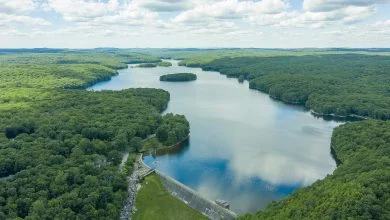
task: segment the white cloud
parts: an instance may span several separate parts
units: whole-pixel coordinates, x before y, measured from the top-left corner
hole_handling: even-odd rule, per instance
[[[32,0],[0,0],[0,12],[13,13],[23,13],[30,12],[34,10],[36,6]]]
[[[376,10],[375,4],[380,4],[390,2],[389,0],[371,1],[373,0],[355,0],[351,1],[341,0],[303,0],[303,11],[299,10],[291,11],[286,10],[276,14],[270,14],[254,13],[248,16],[247,20],[254,24],[298,28],[321,28],[337,24],[346,24],[348,25],[362,21],[375,14]]]
[[[136,25],[153,25],[156,21],[158,18],[158,14],[141,8],[136,7],[133,5],[127,5],[127,6],[120,10],[119,13],[112,15],[103,16],[96,18],[93,20],[91,20],[91,22],[97,25],[101,24],[102,25],[108,24],[109,25],[124,25],[126,26],[131,25],[129,26]]]
[[[215,22],[219,20],[231,20],[235,19],[239,22],[246,21],[253,24],[268,26],[268,25],[285,27],[316,28],[324,27],[333,23],[351,24],[361,21],[374,14],[375,10],[372,1],[357,0],[351,1],[332,0],[328,1],[322,0],[305,0],[303,3],[303,11],[296,10],[290,12],[288,2],[281,0],[244,1],[234,0],[219,0],[206,3],[202,0],[193,8],[179,13],[172,21],[175,23],[185,23],[192,26],[195,23],[206,23]],[[384,3],[388,0],[381,0],[380,3]]]
[[[322,12],[312,12],[310,11],[299,14],[292,15],[289,19],[283,20],[280,23],[281,26],[300,27],[307,27],[316,28],[323,27],[333,22],[340,22],[345,24],[349,24],[358,22],[368,17],[373,14],[374,10],[370,7],[362,7],[351,6],[337,10]]]
[[[306,39],[307,45],[312,45],[320,42],[322,46],[329,42],[336,45],[343,43],[362,42],[357,39],[370,39],[370,41],[388,45],[390,25],[385,13],[390,9],[389,5],[378,5],[390,3],[390,0],[302,0],[300,5],[289,5],[290,0],[144,0],[0,0],[0,26],[2,30],[2,35],[7,32],[11,36],[39,37],[58,38],[60,43],[63,35],[75,38],[85,36],[93,36],[105,38],[135,37],[139,37],[138,42],[142,44],[144,39],[157,45],[162,43],[161,39],[165,38],[163,46],[176,45],[186,46],[186,41],[191,45],[218,45],[229,46],[229,42],[236,42],[243,45],[256,46],[268,46],[272,42],[289,42],[274,45],[278,47],[283,44],[289,46],[292,38],[300,45],[301,39]],[[55,12],[68,22],[54,25],[52,29],[36,30],[39,26],[50,24],[50,17],[32,17],[27,15],[33,11],[35,15],[41,12],[46,16],[52,16],[48,11]],[[319,28],[315,32],[328,31],[327,37],[313,35],[308,37],[312,33],[311,28]],[[339,35],[329,33],[334,32],[348,30]],[[385,20],[375,23],[375,16]],[[351,25],[358,28],[351,30]]]
[[[255,24],[264,25],[271,25],[284,27],[307,28],[319,28],[323,27],[337,23],[344,24],[352,24],[363,20],[373,15],[376,11],[374,6],[361,6],[347,5],[347,6],[339,8],[333,10],[315,11],[284,11],[280,13],[276,14],[253,14],[248,17],[248,21],[249,21]]]
[[[32,17],[30,16],[16,15],[1,13],[0,11],[0,25],[20,24],[27,25],[50,25],[51,23],[41,18]]]
[[[342,21],[347,24],[358,22],[359,22],[367,18],[375,13],[375,8],[373,7],[366,7],[350,6],[343,9],[342,8],[342,12],[344,15]]]
[[[237,176],[236,182],[246,181],[250,178],[257,177],[274,185],[290,185],[299,184],[308,185],[324,176],[329,172],[328,167],[316,167],[311,165],[306,158],[298,158],[303,160],[297,160],[297,158],[290,157],[283,154],[278,154],[270,152],[262,152],[261,154],[251,155],[246,154],[242,155],[235,155],[232,159],[231,163],[229,167]]]
[[[161,12],[167,12],[182,11],[188,9],[192,6],[193,6],[193,2],[190,0],[133,0],[133,4],[142,8],[148,9],[152,11]]]
[[[215,1],[201,4],[197,4],[193,9],[185,11],[176,16],[173,20],[175,22],[184,22],[188,23],[199,22],[211,19],[238,19],[246,17],[251,14],[268,14],[279,13],[286,9],[287,9],[288,5],[286,1],[282,0],[273,0],[251,1],[228,0],[220,1]]]
[[[379,21],[372,24],[359,25],[355,25],[333,29],[329,31],[327,30],[322,33],[323,39],[328,41],[337,47],[344,46],[346,45],[352,47],[373,47],[372,44],[378,45],[382,45],[382,47],[389,47],[390,37],[390,20],[382,20],[384,21]]]
[[[388,20],[383,21],[379,21],[375,22],[372,26],[374,27],[381,28],[390,28],[390,19]]]
[[[110,0],[106,3],[99,1],[74,0],[73,0],[48,0],[47,6],[56,12],[61,14],[65,20],[72,21],[80,22],[82,21],[86,21],[112,13],[116,11],[119,5],[118,0]]]
[[[352,6],[365,7],[371,6],[377,4],[381,4],[390,3],[390,0],[304,0],[303,5],[304,10],[309,11],[330,11],[348,7]]]

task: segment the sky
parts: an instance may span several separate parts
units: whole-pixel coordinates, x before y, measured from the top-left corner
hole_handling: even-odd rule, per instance
[[[296,48],[355,47],[359,48],[376,47],[390,47],[390,0],[0,0],[0,48],[35,48],[39,47],[62,48],[84,48],[107,47],[130,48],[171,48],[196,47],[200,48],[231,47],[280,48]]]

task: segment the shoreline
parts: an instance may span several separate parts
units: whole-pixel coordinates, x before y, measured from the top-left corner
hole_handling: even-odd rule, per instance
[[[332,117],[336,119],[344,119],[351,118],[363,120],[365,119],[369,119],[371,117],[360,115],[354,114],[342,115],[338,115],[334,113],[331,113],[327,114],[314,111],[312,108],[308,108],[305,106],[306,102],[301,102],[295,101],[297,102],[292,102],[286,101],[271,95],[270,93],[260,89],[252,88],[249,83],[249,89],[258,91],[262,93],[267,94],[271,99],[282,102],[283,103],[289,105],[301,106],[305,108],[307,111],[311,112],[314,116],[318,116],[323,118],[328,117]],[[238,79],[239,77],[224,74],[218,70],[208,69],[203,68],[200,64],[189,65],[181,64],[183,66],[191,68],[201,68],[203,72],[204,71],[209,71],[216,72],[227,77],[228,78],[234,78]],[[251,82],[247,79],[243,80],[246,81]]]
[[[185,137],[185,138],[173,145],[167,146],[162,148],[154,149],[144,150],[146,151],[141,152],[142,154],[149,155],[149,154],[156,155],[160,155],[167,154],[171,153],[176,150],[180,150],[180,149],[185,142],[190,139],[190,134]],[[154,150],[154,154],[150,151],[152,151]]]
[[[143,154],[141,153],[138,159],[141,166],[145,168],[153,171],[163,181],[163,185],[170,194],[190,207],[198,211],[209,218],[214,220],[221,219],[233,219],[237,218],[237,214],[233,211],[229,209],[226,209],[218,205],[213,201],[201,195],[196,191],[167,174],[155,168],[153,168],[146,164],[143,160]]]
[[[158,149],[155,149],[150,152],[144,151],[143,153],[146,155],[152,154],[153,156],[153,152],[154,150],[154,155],[157,155],[168,154],[173,150],[178,147],[187,140],[188,140],[190,135],[189,134],[186,138],[175,144],[170,146]],[[273,97],[268,93],[257,89],[249,88],[250,89],[256,90],[265,94],[268,94],[270,98],[276,101],[279,101],[287,105],[294,105],[301,106],[305,108],[305,104],[303,103],[290,103]],[[330,146],[330,153],[332,157],[336,163],[336,170],[340,163],[335,152],[333,153],[331,152],[335,150]],[[321,116],[323,118],[327,116],[331,116],[333,115],[328,115],[317,113],[316,115],[314,110],[309,109],[306,111],[310,111],[312,113],[313,117],[317,116]],[[159,113],[163,114],[166,110],[168,106],[168,105]],[[218,71],[215,71],[222,75],[226,75]],[[139,159],[143,161],[143,156]],[[192,68],[200,68],[198,67],[189,67]],[[347,116],[343,117],[339,117],[342,118],[346,118]],[[111,80],[111,78],[107,80],[107,81]],[[128,68],[130,68],[129,65]]]
[[[315,116],[325,117],[329,116],[330,117],[343,119],[352,118],[362,120],[369,119],[369,117],[365,116],[358,115],[354,114],[344,115],[346,116],[340,115],[339,115],[332,113],[328,114],[322,113],[317,112],[312,109],[309,109],[310,113],[314,115]]]
[[[136,211],[135,203],[137,195],[138,176],[139,176],[138,172],[140,161],[142,162],[141,166],[147,165],[143,161],[143,154],[147,152],[142,152],[136,156],[140,158],[138,158],[134,161],[133,166],[132,172],[126,175],[128,189],[127,194],[120,212],[120,220],[126,220],[131,219],[132,214]],[[138,62],[136,63],[128,63],[125,68],[115,68],[116,73],[107,78],[97,79],[93,81],[79,87],[69,88],[63,88],[66,89],[83,90],[91,92],[98,92],[90,88],[100,83],[110,81],[114,77],[119,75],[121,70],[125,70],[129,68],[131,64],[139,64],[143,62]],[[155,150],[155,155],[159,155],[169,153],[175,150],[176,148],[181,147],[182,144],[189,139],[190,135],[189,133],[184,139],[173,145],[158,149]],[[129,152],[123,152],[123,157],[120,165],[119,166],[118,172],[122,172],[129,155]],[[168,107],[168,103],[159,113],[161,116]],[[146,141],[150,138],[155,137],[155,134],[151,134],[151,136],[142,141]],[[170,178],[176,181],[172,176],[166,175]],[[152,154],[150,151],[148,154]]]

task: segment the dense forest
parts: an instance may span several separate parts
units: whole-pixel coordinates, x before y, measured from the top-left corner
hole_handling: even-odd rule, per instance
[[[262,48],[211,48],[207,49],[193,48],[170,48],[154,49],[150,48],[144,49],[140,48],[138,49],[131,49],[132,52],[159,57],[163,59],[174,59],[181,60],[180,65],[185,65],[191,67],[199,67],[200,64],[204,64],[217,59],[226,58],[251,57],[271,57],[294,56],[320,55],[331,54],[357,54],[390,56],[390,49],[366,49],[362,48],[358,49],[334,48],[302,48],[292,49]]]
[[[79,90],[99,81],[108,79],[116,74],[116,69],[126,67],[126,63],[136,63],[160,59],[137,54],[82,52],[73,53],[62,52],[50,54],[45,53],[35,54],[29,53],[0,55],[0,204],[0,219],[15,218],[42,219],[117,219],[127,191],[126,175],[130,170],[134,157],[129,157],[130,163],[126,163],[125,172],[119,172],[119,164],[125,151],[136,151],[136,141],[154,133],[169,120],[161,117],[160,112],[165,109],[169,100],[169,93],[159,89],[129,89],[121,91],[103,91],[99,92]],[[184,117],[180,117],[180,121],[188,123]]]
[[[165,61],[161,62],[149,63],[142,63],[137,65],[136,67],[145,68],[163,67],[168,67],[173,65],[169,62]]]
[[[119,167],[123,152],[135,152],[142,150],[142,140],[156,133],[155,139],[167,146],[174,144],[188,136],[190,126],[184,116],[169,114],[161,117],[160,112],[165,109],[169,100],[169,93],[159,89],[129,89],[121,91],[90,91],[80,90],[97,82],[110,79],[118,69],[127,67],[127,63],[159,63],[162,57],[183,58],[182,65],[199,66],[207,70],[216,70],[228,76],[250,81],[251,88],[269,93],[271,97],[290,103],[301,104],[321,114],[356,115],[373,118],[359,122],[347,123],[335,129],[332,138],[331,150],[338,166],[334,173],[308,187],[300,189],[279,202],[271,203],[265,210],[240,217],[247,219],[390,219],[390,122],[385,120],[390,119],[390,57],[359,54],[327,54],[304,51],[298,56],[291,56],[298,51],[242,49],[204,50],[148,50],[136,49],[132,51],[108,49],[86,50],[41,50],[37,53],[31,50],[11,51],[0,51],[0,219],[117,219],[127,190],[126,176],[131,170],[136,156],[132,153],[121,173]]]
[[[300,189],[280,202],[271,203],[265,210],[252,215],[245,215],[240,219],[390,219],[390,121],[376,121],[371,119],[360,122],[348,123],[336,128],[333,133],[332,140],[332,147],[334,154],[338,162],[338,167],[332,175],[327,176],[324,180],[320,180],[308,187]]]
[[[191,81],[193,81],[197,79],[197,75],[192,73],[176,73],[172,74],[168,74],[160,76],[160,81],[178,82]]]
[[[187,138],[190,132],[190,126],[188,122],[185,117],[186,116],[180,115],[175,115],[171,113],[168,113],[162,117],[162,121],[157,129],[156,134],[157,139],[166,146],[171,146],[183,141],[183,140]]]
[[[56,218],[62,219],[85,218],[95,219],[99,216],[106,216],[110,218],[117,218],[127,187],[125,176],[120,174],[117,167],[121,160],[121,152],[128,150],[129,142],[134,136],[145,137],[153,132],[158,126],[160,118],[159,111],[165,107],[170,96],[164,91],[151,89],[137,89],[118,92],[51,91],[48,100],[32,105],[31,108],[1,112],[0,130],[4,131],[0,135],[0,177],[8,178],[0,182],[0,200],[2,204],[0,211],[1,220],[7,217]]]
[[[356,115],[381,119],[390,119],[390,58],[387,56],[378,56],[355,54],[344,54],[340,55],[318,54],[320,55],[300,56],[258,57],[245,57],[223,58],[204,63],[197,64],[206,70],[218,71],[230,77],[234,77],[249,80],[250,84],[250,88],[259,90],[270,94],[271,97],[288,103],[305,105],[307,108],[312,109],[319,114],[332,114],[341,116]],[[183,61],[184,64],[189,61]]]
[[[157,62],[156,65],[162,67],[168,67],[172,66],[172,63],[167,61],[163,61],[161,62]]]
[[[167,67],[172,66],[172,63],[165,61],[161,61],[163,62],[149,63],[142,63],[137,65],[137,67],[144,68],[151,68],[160,66],[163,67]]]
[[[152,68],[157,67],[157,64],[155,63],[142,63],[144,64],[139,64],[135,67],[144,68]]]

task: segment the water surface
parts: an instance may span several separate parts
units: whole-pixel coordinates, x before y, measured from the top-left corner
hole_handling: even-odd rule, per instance
[[[300,187],[308,185],[332,172],[336,166],[330,154],[330,141],[333,128],[341,123],[314,117],[302,107],[287,105],[271,99],[268,95],[248,88],[248,82],[238,83],[236,79],[230,79],[216,72],[203,71],[199,68],[178,67],[176,61],[171,61],[174,65],[170,67],[144,68],[136,68],[130,64],[128,69],[120,70],[119,75],[114,77],[109,81],[100,83],[90,88],[96,90],[119,90],[127,88],[140,87],[161,88],[170,92],[172,98],[166,111],[185,115],[191,124],[191,132],[189,141],[182,149],[174,153],[157,156],[146,156],[144,160],[149,165],[166,173],[210,199],[222,199],[228,201],[231,205],[232,210],[238,213],[253,212],[263,208],[272,201],[281,199]],[[190,82],[159,82],[159,76],[166,73],[190,72],[197,74],[198,80]]]

